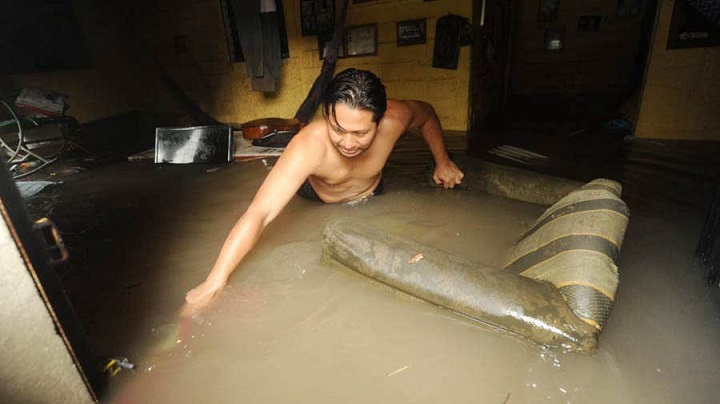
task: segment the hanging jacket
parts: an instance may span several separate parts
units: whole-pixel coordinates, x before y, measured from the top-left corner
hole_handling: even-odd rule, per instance
[[[457,15],[449,14],[438,19],[436,26],[436,35],[433,56],[432,67],[451,69],[457,69],[460,47],[468,45],[472,43],[472,26],[467,18]]]

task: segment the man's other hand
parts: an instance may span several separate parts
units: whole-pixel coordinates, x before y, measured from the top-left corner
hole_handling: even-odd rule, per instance
[[[434,172],[433,179],[436,184],[442,186],[447,189],[453,188],[457,185],[459,185],[464,177],[463,172],[449,159],[445,164],[437,164]]]

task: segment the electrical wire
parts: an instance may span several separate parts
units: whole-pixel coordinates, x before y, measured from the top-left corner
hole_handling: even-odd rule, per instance
[[[22,149],[22,126],[20,121],[14,111],[4,100],[0,100],[0,104],[1,102],[9,112],[15,121],[18,128],[18,141],[17,148],[14,150],[10,147],[0,138],[0,144],[11,153],[10,157],[7,160],[8,163],[13,162]]]
[[[1,145],[10,152],[10,156],[6,161],[7,164],[17,163],[10,167],[10,171],[14,172],[17,166],[25,161],[32,156],[43,163],[29,171],[17,175],[13,175],[13,179],[19,179],[30,175],[38,171],[48,165],[56,161],[58,157],[48,160],[23,147],[23,134],[22,125],[20,120],[12,108],[3,100],[0,101],[9,112],[17,124],[18,130],[18,144],[16,149],[14,150],[10,147],[0,138],[0,145]],[[16,160],[21,151],[28,153],[19,160]],[[33,119],[33,123],[38,124]]]

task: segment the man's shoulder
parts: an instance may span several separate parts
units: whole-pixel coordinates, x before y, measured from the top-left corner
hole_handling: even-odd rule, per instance
[[[401,135],[406,129],[407,131],[409,125],[412,120],[413,114],[412,110],[406,100],[388,99],[387,102],[387,107],[381,123],[381,126],[391,130],[391,132],[400,132],[396,135]]]
[[[327,136],[327,128],[319,120],[315,120],[310,122],[301,129],[294,137],[294,138],[302,141],[311,143],[321,141]]]
[[[327,135],[325,126],[320,122],[316,121],[312,121],[302,128],[291,140],[286,150],[294,151],[296,150],[305,154],[321,153],[326,149]]]
[[[387,99],[387,103],[386,112],[395,113],[409,113],[410,109],[408,105],[408,100],[394,99]]]
[[[414,112],[413,103],[416,101],[410,100],[388,99],[386,111],[384,116],[390,119],[399,121],[404,122],[412,120]]]

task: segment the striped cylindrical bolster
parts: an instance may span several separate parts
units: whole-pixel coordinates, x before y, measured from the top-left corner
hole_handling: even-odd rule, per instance
[[[585,209],[591,209],[594,207],[586,205],[591,204],[597,206],[598,202],[589,202],[597,200],[611,200],[618,201],[622,206],[614,206],[611,202],[606,208],[613,209],[626,216],[630,216],[627,208],[620,198],[622,187],[620,184],[614,181],[605,179],[596,179],[570,193],[555,203],[540,216],[533,227],[536,227],[550,216],[556,217],[563,214]],[[576,206],[581,203],[585,204]]]
[[[551,222],[563,216],[585,212],[602,211],[609,211],[625,217],[629,217],[629,210],[623,201],[616,197],[605,197],[602,195],[597,199],[576,201],[567,205],[555,207],[552,211],[549,209],[541,216],[529,230],[525,232],[521,238],[525,238],[529,236],[539,229]]]
[[[618,283],[618,274],[615,262],[623,240],[628,221],[629,211],[626,205],[617,195],[621,190],[620,185],[609,180],[596,180],[569,194],[548,209],[523,236],[510,252],[510,257],[505,269],[530,278],[546,281],[556,286],[574,313],[587,322],[600,329],[607,319]]]
[[[515,273],[527,276],[528,273],[536,273],[530,270],[543,265],[546,261],[554,258],[559,255],[578,250],[591,252],[604,255],[613,260],[617,257],[619,249],[615,243],[601,236],[589,234],[568,234],[557,238],[542,244],[537,248],[529,251],[506,265],[505,269],[509,270]],[[530,235],[529,239],[534,238]]]
[[[580,190],[606,190],[614,194],[615,196],[620,197],[622,193],[622,186],[619,182],[608,179],[600,178],[592,181],[580,187]]]
[[[605,252],[588,249],[566,249],[518,273],[522,276],[551,283],[558,288],[559,292],[573,312],[579,317],[588,323],[600,329],[608,318],[618,283],[618,271],[610,255]]]

